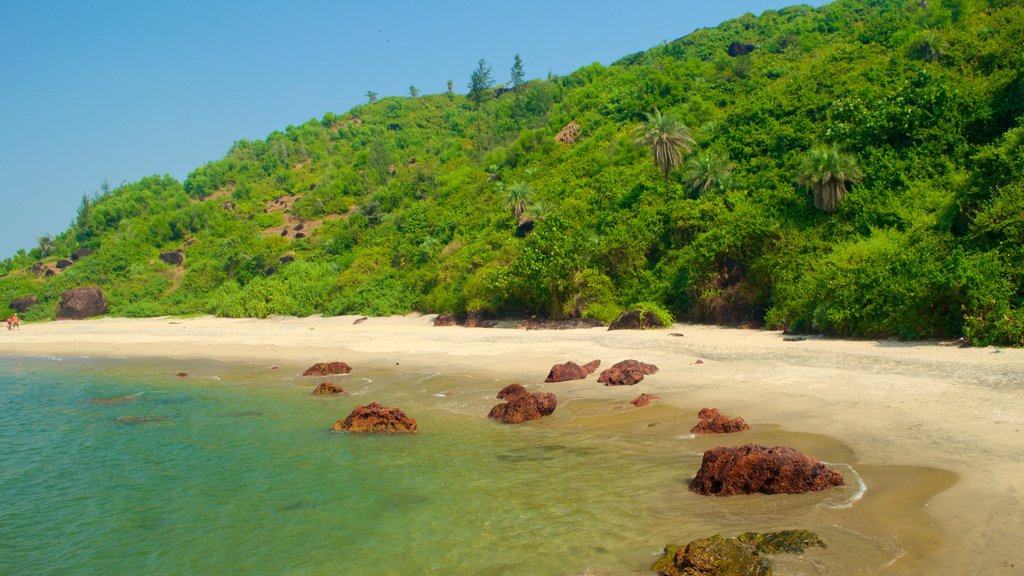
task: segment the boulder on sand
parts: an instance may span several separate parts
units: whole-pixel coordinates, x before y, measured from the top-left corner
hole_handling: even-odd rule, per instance
[[[719,409],[711,408],[702,408],[698,415],[700,422],[689,431],[695,434],[709,434],[732,433],[751,429],[741,417],[730,419],[720,413]]]
[[[700,468],[689,486],[690,491],[703,495],[726,496],[757,493],[772,494],[797,494],[813,491],[818,491],[845,484],[842,475],[822,462],[788,447],[767,447],[756,444],[747,444],[739,447],[719,447],[705,451]]]
[[[563,364],[557,364],[553,366],[544,382],[559,382],[584,379],[593,372],[600,366],[600,360],[598,359],[581,366],[574,362],[570,361]]]
[[[417,433],[417,425],[415,420],[409,417],[401,410],[397,408],[386,407],[375,401],[367,406],[357,406],[346,419],[336,421],[333,427],[333,431],[343,431],[355,433]]]
[[[656,373],[659,369],[652,364],[648,364],[630,359],[618,363],[603,371],[597,381],[608,386],[629,385],[633,385],[643,380],[644,376]]]
[[[552,393],[531,393],[524,387],[518,384],[512,384],[502,389],[497,396],[507,402],[493,406],[487,417],[507,423],[520,423],[531,420],[536,420],[553,413],[557,405],[557,397]]]
[[[340,374],[347,374],[351,372],[351,367],[344,362],[327,362],[325,363],[317,363],[307,369],[303,372],[303,376],[322,376]]]
[[[56,312],[57,319],[82,319],[105,314],[108,310],[108,304],[101,289],[97,287],[84,287],[65,291],[61,293]]]

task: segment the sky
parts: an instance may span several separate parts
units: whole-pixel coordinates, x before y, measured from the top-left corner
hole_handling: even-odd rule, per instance
[[[647,0],[639,10],[633,2],[596,0],[519,0],[515,2],[436,0],[431,2],[320,0],[173,0],[0,0],[0,260],[37,245],[38,237],[63,231],[72,221],[83,196],[96,194],[105,181],[113,187],[153,174],[168,174],[182,181],[196,167],[223,157],[236,140],[264,139],[269,133],[363,103],[371,90],[382,96],[404,95],[415,85],[423,94],[442,93],[451,79],[457,92],[466,93],[469,76],[480,58],[487,60],[498,83],[506,82],[515,53],[521,56],[528,79],[567,74],[594,61],[607,65],[619,58],[739,16],[799,3],[793,0]],[[827,0],[804,0],[818,7]]]

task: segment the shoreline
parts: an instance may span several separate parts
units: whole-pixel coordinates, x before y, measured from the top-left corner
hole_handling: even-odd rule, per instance
[[[355,367],[444,370],[493,377],[505,383],[540,384],[553,364],[572,360],[581,364],[599,358],[604,368],[627,357],[656,364],[661,371],[633,387],[603,387],[592,378],[544,386],[567,398],[629,400],[644,392],[658,395],[661,403],[676,408],[715,407],[730,416],[741,416],[749,421],[772,422],[793,431],[827,435],[848,445],[863,466],[919,466],[951,471],[960,478],[953,486],[923,504],[945,530],[954,549],[943,552],[943,558],[973,557],[970,568],[1010,573],[1024,565],[1017,543],[1024,537],[1024,519],[1011,511],[1024,509],[1018,487],[1024,480],[1024,349],[966,348],[931,343],[828,340],[812,336],[800,342],[784,342],[781,332],[677,324],[666,330],[610,331],[600,328],[555,331],[432,326],[432,316],[409,316],[354,321],[358,316],[254,319],[189,318],[105,319],[24,324],[21,331],[0,335],[0,355],[60,355],[241,361],[301,369],[315,362],[341,360]]]

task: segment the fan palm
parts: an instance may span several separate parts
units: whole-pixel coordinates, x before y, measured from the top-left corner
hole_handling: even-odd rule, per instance
[[[686,180],[698,194],[702,195],[714,190],[725,191],[729,189],[732,183],[731,172],[734,166],[728,160],[727,156],[719,155],[712,151],[704,151],[691,158],[687,163]]]
[[[839,150],[834,144],[830,146],[816,146],[810,149],[801,160],[797,170],[797,183],[812,191],[815,205],[819,209],[825,212],[835,212],[845,199],[847,183],[857,184],[864,174],[857,165],[854,157]]]
[[[528,184],[521,181],[516,181],[506,188],[506,204],[512,211],[513,215],[517,222],[521,221],[524,214],[527,210],[528,205],[532,191]]]
[[[663,116],[656,107],[653,114],[647,114],[647,122],[640,127],[638,132],[637,141],[649,148],[653,156],[654,162],[667,181],[670,172],[681,163],[683,152],[690,153],[695,143],[690,129],[670,116]]]

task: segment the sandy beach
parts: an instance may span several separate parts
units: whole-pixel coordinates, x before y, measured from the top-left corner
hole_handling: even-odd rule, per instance
[[[1024,574],[1024,555],[1018,545],[1024,537],[1024,434],[1024,349],[960,348],[948,344],[833,340],[810,337],[802,341],[785,341],[782,333],[678,324],[667,330],[610,332],[600,328],[562,331],[433,327],[430,316],[371,318],[357,325],[351,317],[272,318],[267,320],[203,318],[106,319],[28,324],[19,331],[0,334],[0,355],[65,355],[151,357],[253,361],[297,371],[314,362],[340,360],[356,366],[417,368],[472,373],[525,384],[540,383],[554,362],[602,360],[605,366],[628,357],[656,364],[661,372],[632,388],[607,388],[589,380],[559,384],[558,395],[586,399],[629,399],[643,392],[658,394],[663,405],[684,408],[713,406],[751,421],[772,423],[792,431],[827,435],[850,447],[857,466],[922,467],[950,471],[958,477],[951,487],[919,503],[949,538],[929,557],[895,562],[891,573],[914,573],[928,563],[935,574]],[[884,498],[874,494],[868,481],[868,496],[884,507]]]

